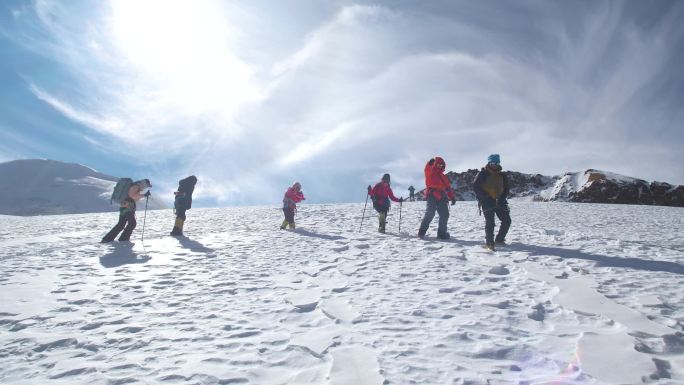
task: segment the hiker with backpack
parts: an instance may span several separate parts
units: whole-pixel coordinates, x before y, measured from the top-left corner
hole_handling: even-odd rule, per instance
[[[175,223],[170,235],[175,236],[183,236],[183,228],[186,217],[186,211],[191,209],[192,201],[192,196],[197,179],[194,175],[192,175],[179,181],[178,191],[174,192],[175,197],[174,202],[174,212],[176,216]]]
[[[505,245],[505,238],[509,229],[511,224],[510,209],[508,205],[507,198],[509,193],[508,180],[506,173],[502,171],[499,154],[493,154],[488,157],[487,164],[477,175],[473,187],[478,200],[480,209],[485,218],[485,232],[486,242],[485,247],[493,251],[496,245]],[[495,218],[495,214],[501,222],[496,238],[494,238]]]
[[[368,187],[368,194],[371,198],[374,208],[379,214],[379,225],[378,232],[385,233],[386,223],[386,218],[391,205],[390,200],[397,202],[403,202],[403,198],[396,198],[390,186],[390,174],[384,174],[381,179],[372,189],[370,185]]]
[[[424,238],[436,211],[438,213],[439,219],[437,237],[440,239],[449,239],[450,235],[447,231],[447,226],[449,215],[449,210],[448,203],[455,204],[455,193],[448,178],[444,173],[446,166],[444,159],[439,156],[429,160],[424,169],[426,187],[425,196],[427,203],[426,211],[418,232],[419,238]]]
[[[280,229],[285,229],[289,226],[290,229],[295,229],[295,224],[296,204],[306,199],[305,198],[301,189],[301,185],[298,181],[292,185],[294,186],[289,187],[284,196],[283,201],[283,210],[285,218],[280,227]]]
[[[135,228],[137,223],[135,218],[136,202],[144,197],[148,197],[151,195],[149,190],[152,186],[149,180],[145,179],[134,182],[129,178],[121,178],[118,182],[114,190],[111,201],[116,202],[120,204],[119,213],[119,218],[118,222],[103,238],[100,242],[105,243],[112,242],[123,229],[123,232],[119,238],[119,241],[129,241],[132,232]]]

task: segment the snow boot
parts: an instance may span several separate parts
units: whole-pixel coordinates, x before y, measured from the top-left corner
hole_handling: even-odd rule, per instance
[[[183,228],[184,220],[180,218],[176,218],[175,224],[170,234],[172,236],[182,236],[183,234]]]
[[[445,231],[441,232],[438,231],[437,236],[439,239],[446,240],[450,239],[450,235],[449,233]]]
[[[495,251],[495,244],[492,242],[487,242],[484,247],[489,250],[491,251]]]
[[[280,228],[282,230],[286,229],[288,225],[288,221],[286,220],[284,220],[281,225]]]

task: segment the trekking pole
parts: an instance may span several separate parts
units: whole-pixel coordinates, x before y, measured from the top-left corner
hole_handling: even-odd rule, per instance
[[[141,238],[141,242],[142,244],[144,240],[144,235],[146,218],[146,214],[148,206],[149,192],[145,194],[146,198],[145,212],[144,215],[143,226]],[[144,248],[144,244],[143,243],[143,248]]]
[[[399,229],[398,231],[400,234],[401,230],[401,225],[402,211],[403,201],[404,200],[400,201],[400,210],[399,225]]]
[[[368,200],[369,194],[367,194],[363,212],[361,223],[359,230],[360,233],[362,227],[363,221],[365,217],[365,213]]]

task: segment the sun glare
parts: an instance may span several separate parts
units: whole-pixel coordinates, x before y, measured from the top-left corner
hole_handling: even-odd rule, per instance
[[[111,22],[114,45],[118,48],[127,66],[139,76],[143,74],[143,80],[155,85],[165,99],[173,99],[191,113],[201,113],[209,110],[234,111],[243,102],[259,98],[259,91],[252,81],[252,69],[231,52],[231,38],[234,34],[219,2],[211,1],[153,0],[113,0]]]

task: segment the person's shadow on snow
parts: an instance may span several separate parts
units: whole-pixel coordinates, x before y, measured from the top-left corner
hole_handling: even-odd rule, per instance
[[[301,229],[293,229],[292,232],[302,235],[327,240],[342,240],[347,238],[340,236],[335,236],[315,233],[307,230]]]
[[[176,239],[181,245],[184,248],[188,249],[193,252],[211,254],[215,253],[215,250],[206,246],[199,242],[191,239],[184,236],[177,236]]]
[[[630,257],[610,256],[586,253],[579,250],[540,246],[517,243],[511,243],[507,248],[508,250],[525,252],[532,256],[557,256],[564,259],[579,259],[595,261],[599,267],[610,267],[629,268],[637,270],[667,272],[684,275],[684,265],[675,262],[652,260],[647,260]]]
[[[113,268],[122,266],[128,264],[143,264],[149,261],[151,257],[144,255],[139,257],[138,254],[133,251],[133,242],[113,242],[111,252],[100,257],[100,262],[103,267],[108,268]]]

